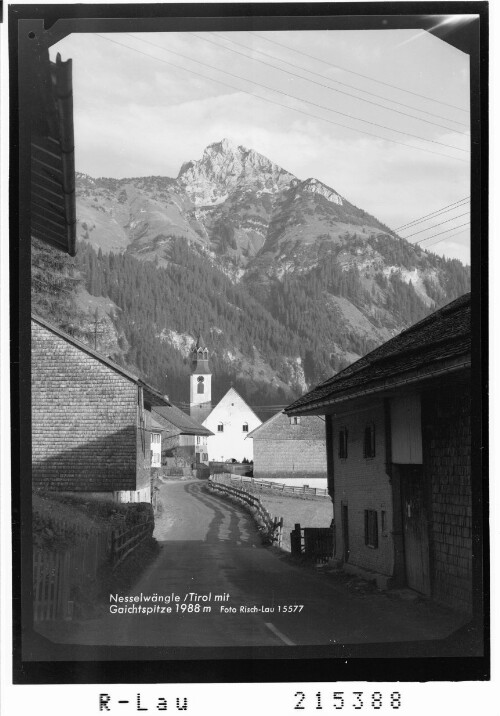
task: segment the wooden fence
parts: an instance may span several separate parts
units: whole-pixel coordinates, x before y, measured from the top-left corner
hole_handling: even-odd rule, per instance
[[[151,537],[155,522],[147,521],[125,530],[112,532],[111,540],[110,561],[113,570],[133,551],[148,537]]]
[[[334,549],[334,530],[333,525],[327,528],[302,528],[298,522],[294,529],[290,534],[291,542],[291,551],[292,555],[297,556],[303,555],[307,558],[319,562],[325,562],[333,557]]]
[[[245,483],[249,483],[257,489],[270,489],[274,491],[286,494],[292,494],[316,496],[325,497],[330,499],[327,488],[316,488],[305,485],[296,486],[262,480],[245,476],[237,475],[226,472],[224,476],[232,482],[242,485]]]
[[[106,531],[91,531],[61,522],[60,531],[74,538],[75,544],[69,548],[49,550],[37,547],[33,551],[33,587],[34,621],[42,621],[56,619],[72,619],[75,600],[81,592],[90,592],[92,585],[96,582],[98,569],[110,558],[110,533]]]
[[[262,504],[258,498],[243,489],[239,489],[225,483],[222,476],[216,475],[212,475],[209,479],[209,487],[213,490],[243,504],[251,513],[261,521],[271,542],[275,542],[280,548],[282,543],[283,521],[283,517],[279,518],[271,515]]]
[[[49,550],[34,546],[33,553],[33,613],[35,622],[58,619],[69,619],[73,617],[74,606],[82,595],[90,596],[95,588],[99,588],[102,568],[113,570],[152,533],[154,522],[149,519],[147,522],[114,530],[106,529],[102,530],[81,528],[62,521],[57,523],[58,531],[73,538],[74,545],[65,549],[57,549]]]
[[[253,464],[237,463],[214,461],[210,461],[209,466],[211,474],[218,474],[229,473],[238,476],[251,476],[253,473]]]

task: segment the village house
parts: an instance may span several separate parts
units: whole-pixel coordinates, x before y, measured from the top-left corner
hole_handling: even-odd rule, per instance
[[[180,409],[172,405],[166,406],[155,406],[152,411],[154,420],[161,426],[164,431],[161,445],[162,465],[167,464],[167,458],[179,464],[195,467],[203,464],[208,465],[208,454],[207,441],[212,432],[208,429],[194,420]]]
[[[248,438],[253,440],[253,474],[254,478],[295,485],[306,484],[312,487],[326,488],[326,452],[325,421],[324,417],[315,415],[289,416],[282,410],[248,434]]]
[[[162,426],[152,423],[152,410],[154,406],[170,406],[166,399],[132,373],[40,318],[32,315],[32,481],[34,489],[72,493],[85,493],[95,497],[113,499],[119,502],[150,502],[151,496],[152,434],[160,435],[160,446]]]
[[[235,389],[231,387],[211,412],[203,424],[214,434],[208,438],[208,453],[210,461],[221,461],[234,460],[241,462],[245,459],[249,461],[253,460],[253,447],[252,440],[246,440],[249,433],[263,423]]]
[[[471,614],[473,601],[473,547],[471,481],[471,350],[470,293],[447,305],[387,342],[299,399],[285,410],[289,416],[323,415],[326,419],[326,446],[328,489],[334,503],[335,531],[335,559],[347,570],[376,578],[380,586],[406,586],[443,604]]]

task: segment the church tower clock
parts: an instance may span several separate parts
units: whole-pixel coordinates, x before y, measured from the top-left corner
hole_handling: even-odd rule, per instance
[[[190,416],[201,424],[212,411],[211,396],[211,375],[208,364],[208,350],[200,334],[197,341],[193,346],[191,350],[192,372],[190,379]]]

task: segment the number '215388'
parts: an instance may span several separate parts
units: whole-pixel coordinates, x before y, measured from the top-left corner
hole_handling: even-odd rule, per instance
[[[314,706],[307,704],[316,710],[323,710],[323,702],[326,708],[332,708],[337,710],[348,709],[360,710],[364,708],[369,709],[378,710],[382,709],[383,705],[392,709],[396,710],[401,708],[401,693],[397,691],[385,695],[377,691],[372,693],[364,692],[350,692],[339,691],[333,693],[331,699],[327,700],[323,698],[322,692],[317,692],[314,696]],[[305,693],[301,691],[295,692],[296,703],[293,710],[306,710],[306,700],[309,700]]]

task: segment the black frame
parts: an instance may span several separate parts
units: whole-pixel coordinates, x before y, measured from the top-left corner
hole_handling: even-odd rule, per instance
[[[12,450],[13,582],[13,677],[16,684],[170,682],[307,681],[339,679],[386,681],[389,672],[392,680],[488,679],[489,675],[489,647],[488,538],[487,433],[487,403],[485,396],[488,353],[487,274],[486,216],[488,192],[488,67],[488,6],[486,2],[414,2],[410,3],[350,2],[346,3],[275,4],[15,5],[9,7],[10,100],[11,112],[10,141],[10,255]],[[472,154],[471,187],[473,330],[473,380],[477,390],[472,407],[473,443],[483,449],[475,451],[472,473],[483,477],[473,484],[473,526],[479,539],[475,547],[476,578],[483,586],[478,628],[485,631],[485,656],[448,657],[443,645],[414,645],[411,658],[401,659],[397,645],[328,648],[304,647],[292,658],[283,659],[283,649],[250,650],[247,658],[235,659],[231,649],[198,653],[194,662],[186,652],[184,660],[161,662],[161,654],[135,648],[117,650],[115,661],[102,660],[101,650],[81,648],[70,659],[64,649],[53,649],[51,661],[36,660],[47,648],[42,639],[34,640],[29,616],[31,604],[29,584],[31,552],[30,535],[31,487],[25,477],[30,474],[31,441],[20,442],[21,426],[30,438],[29,287],[26,279],[30,248],[29,183],[22,180],[29,173],[27,88],[30,81],[30,34],[52,44],[71,31],[90,32],[223,29],[294,29],[361,28],[424,27],[430,30],[432,14],[471,13],[480,15],[473,33],[458,29],[442,38],[471,55],[471,124]],[[32,639],[29,644],[34,660],[23,659],[22,638]]]

